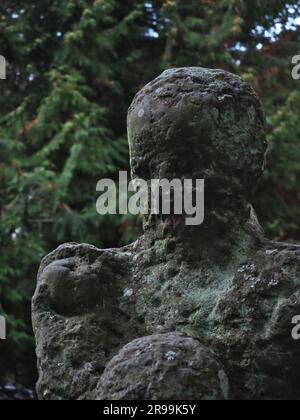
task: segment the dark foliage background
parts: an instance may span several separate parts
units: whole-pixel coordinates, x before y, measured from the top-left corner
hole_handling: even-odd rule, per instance
[[[152,1],[126,0],[0,0],[0,54],[7,58],[7,80],[1,80],[0,117],[0,312],[8,319],[8,340],[0,343],[0,377],[31,385],[35,379],[34,349],[30,321],[30,300],[35,287],[36,272],[41,258],[62,242],[85,241],[101,247],[116,246],[132,241],[140,232],[139,221],[131,217],[100,217],[95,212],[96,182],[102,177],[116,177],[119,170],[128,169],[128,149],[126,137],[126,111],[135,93],[145,84],[166,68],[177,66],[202,66],[223,68],[238,74],[251,83],[263,99],[267,115],[269,150],[267,171],[255,195],[255,206],[269,236],[287,240],[300,240],[299,182],[300,178],[300,82],[291,78],[292,56],[300,53],[300,1],[262,0],[159,0]]]

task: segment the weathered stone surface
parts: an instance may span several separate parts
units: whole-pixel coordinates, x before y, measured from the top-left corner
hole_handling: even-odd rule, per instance
[[[85,399],[95,387],[107,363],[119,348],[137,336],[145,334],[143,323],[137,318],[131,315],[133,309],[128,305],[130,300],[124,297],[124,291],[128,283],[127,278],[131,275],[128,262],[131,253],[125,251],[110,250],[102,251],[88,245],[67,244],[59,247],[56,251],[45,258],[40,268],[38,285],[33,302],[33,323],[36,335],[37,349],[40,376],[38,386],[39,397],[43,399]]]
[[[100,380],[95,393],[95,398],[101,400],[159,400],[162,396],[168,400],[224,400],[229,398],[229,388],[228,379],[223,367],[217,360],[215,356],[196,339],[187,337],[183,334],[171,333],[145,337],[135,340],[124,347],[108,364]]]
[[[205,179],[206,187],[205,201],[206,225],[208,229],[221,219],[223,223],[225,218],[245,221],[248,217],[246,207],[254,185],[262,173],[266,148],[264,115],[260,101],[251,87],[237,76],[220,70],[210,70],[199,68],[185,68],[166,71],[137,94],[129,110],[128,117],[128,131],[133,177],[145,179]],[[218,205],[221,199],[222,206]]]
[[[120,368],[119,359],[128,349],[143,346],[150,338],[138,338],[161,334],[184,333],[187,337],[197,337],[201,344],[214,353],[228,375],[232,399],[300,399],[300,343],[291,338],[292,318],[300,313],[300,246],[267,241],[264,236],[251,205],[251,192],[262,171],[266,147],[263,111],[259,100],[249,85],[229,73],[198,68],[169,70],[145,87],[136,97],[129,111],[128,126],[133,176],[146,178],[206,178],[206,216],[202,226],[186,226],[175,218],[167,218],[160,215],[145,218],[145,233],[136,243],[123,249],[101,250],[89,245],[66,244],[60,247],[43,260],[39,273],[37,289],[33,301],[33,323],[36,336],[39,371],[38,394],[41,399],[84,399],[117,396],[119,386],[123,385],[121,396],[145,392]],[[169,386],[153,388],[148,398],[167,399],[174,384],[171,376]],[[144,365],[128,355],[124,362],[136,372],[146,373]],[[110,395],[105,388],[112,378],[117,385]],[[147,356],[152,361],[157,356],[155,351]],[[194,359],[187,350],[187,364]],[[198,398],[206,397],[200,387]],[[216,380],[214,368],[209,380]],[[215,399],[223,396],[216,392]],[[108,366],[114,366],[110,373]]]

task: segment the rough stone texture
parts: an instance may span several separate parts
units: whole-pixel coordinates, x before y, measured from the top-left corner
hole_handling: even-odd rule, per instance
[[[39,272],[39,278],[37,290],[33,302],[33,322],[36,334],[37,352],[40,376],[38,387],[38,391],[40,399],[84,399],[88,397],[90,391],[94,389],[107,363],[123,344],[127,343],[138,336],[145,334],[144,321],[139,319],[130,304],[130,299],[124,297],[124,292],[131,276],[129,262],[132,254],[123,250],[118,251],[110,250],[102,251],[88,245],[67,244],[60,247],[53,253],[44,259]]]
[[[194,400],[198,399],[205,400],[224,400],[229,398],[229,388],[228,379],[223,367],[217,360],[215,356],[196,339],[189,338],[182,334],[172,333],[140,338],[126,345],[108,364],[96,389],[96,399],[103,400],[159,400],[162,396],[168,400]]]
[[[224,71],[190,68],[168,70],[138,93],[128,113],[128,128],[133,176],[149,180],[153,178],[205,178],[205,220],[202,226],[187,226],[175,217],[150,216],[145,218],[144,235],[134,244],[123,249],[101,250],[89,245],[65,244],[44,259],[39,272],[37,289],[33,301],[33,323],[36,336],[39,371],[38,394],[41,399],[89,399],[107,397],[106,386],[113,379],[113,398],[122,388],[122,395],[133,396],[144,392],[119,362],[120,358],[128,353],[128,349],[141,347],[144,351],[140,359],[125,358],[124,363],[143,375],[150,393],[146,398],[169,399],[174,377],[163,376],[164,387],[153,387],[146,375],[145,362],[155,360],[164,340],[158,344],[157,337],[181,337],[157,334],[184,333],[187,337],[199,337],[199,364],[208,362],[207,376],[197,371],[194,378],[208,378],[199,388],[198,396],[190,389],[192,398],[205,398],[205,388],[216,381],[216,366],[222,365],[228,377],[232,399],[300,399],[300,343],[292,339],[292,318],[300,313],[300,246],[269,241],[265,238],[250,203],[252,189],[262,172],[266,147],[263,112],[260,101],[250,86],[239,78]],[[187,345],[186,355],[180,352],[174,370],[196,360]],[[204,347],[216,354],[203,359]],[[213,388],[216,399],[222,397],[216,384]],[[169,351],[177,352],[177,338]],[[156,348],[154,352],[147,344],[154,340]],[[134,381],[124,388],[125,383],[130,377]]]
[[[206,225],[208,229],[221,219],[222,224],[226,207],[226,217],[245,220],[248,216],[244,214],[253,187],[262,173],[266,148],[264,124],[264,115],[260,101],[252,88],[238,77],[220,70],[207,70],[200,68],[186,68],[166,71],[137,94],[129,110],[128,117],[128,130],[133,177],[148,180],[156,178],[205,179],[206,187],[205,199]],[[218,205],[219,200],[223,201],[223,206]]]

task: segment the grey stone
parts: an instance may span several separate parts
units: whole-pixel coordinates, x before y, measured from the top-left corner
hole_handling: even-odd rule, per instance
[[[228,379],[223,367],[213,354],[196,339],[187,337],[183,334],[172,333],[139,338],[126,345],[108,364],[97,386],[94,399],[103,400],[158,400],[162,398],[169,400],[224,400],[229,398],[229,388]]]
[[[205,222],[200,226],[185,226],[184,221],[160,215],[145,217],[144,234],[135,244],[121,249],[101,250],[90,245],[64,244],[44,259],[39,270],[37,287],[33,302],[33,324],[36,337],[39,374],[37,389],[40,399],[152,398],[162,400],[177,395],[181,390],[181,384],[174,386],[174,376],[163,376],[169,363],[173,363],[175,372],[179,372],[181,364],[188,366],[189,362],[197,364],[196,372],[187,371],[187,376],[201,383],[198,394],[193,386],[183,394],[187,399],[223,398],[228,394],[231,399],[300,399],[300,343],[292,339],[292,318],[300,313],[300,246],[268,241],[265,237],[250,203],[253,189],[263,170],[266,150],[264,115],[260,101],[252,88],[238,77],[224,71],[196,68],[167,70],[138,93],[128,113],[128,129],[133,177],[151,178],[205,178]],[[164,386],[151,385],[152,371],[145,368],[145,361],[158,360]],[[154,350],[145,354],[144,347],[153,342]],[[133,367],[132,375],[119,363],[124,356],[124,366]],[[210,394],[205,391],[208,384],[212,384]],[[169,340],[175,341],[171,347],[164,344]],[[177,348],[182,339],[184,351]],[[139,373],[144,379],[144,385],[138,380]],[[191,350],[199,343],[198,353]],[[127,349],[134,351],[135,358]]]

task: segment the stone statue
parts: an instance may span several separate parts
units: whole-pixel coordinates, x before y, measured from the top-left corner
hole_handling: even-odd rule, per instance
[[[292,338],[292,319],[300,313],[300,246],[267,241],[250,204],[253,188],[264,170],[266,146],[264,114],[260,100],[249,85],[236,76],[224,71],[199,68],[183,68],[166,71],[137,94],[128,112],[128,130],[133,178],[152,179],[205,179],[205,220],[201,226],[187,226],[175,217],[158,215],[145,216],[144,235],[134,244],[121,249],[100,250],[91,245],[70,243],[61,246],[43,260],[39,271],[37,288],[33,301],[33,322],[36,339],[39,375],[37,388],[40,399],[139,399],[143,400],[186,399],[300,399],[300,343]]]

